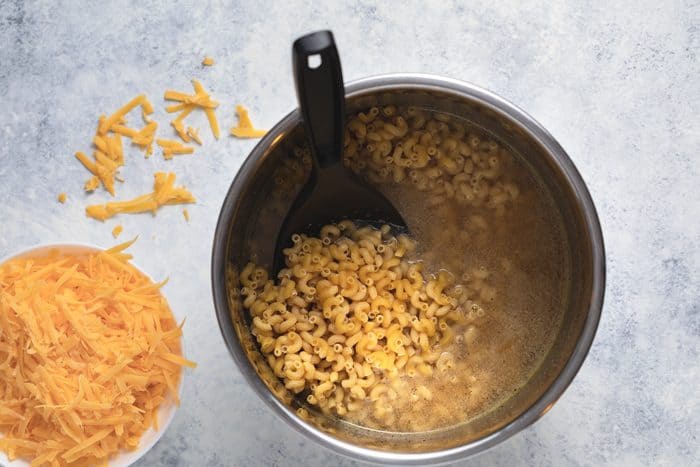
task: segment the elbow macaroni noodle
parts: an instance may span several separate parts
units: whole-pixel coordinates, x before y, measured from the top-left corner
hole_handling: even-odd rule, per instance
[[[474,310],[481,310],[465,294],[465,289],[454,286],[454,278],[444,270],[433,277],[424,274],[422,264],[407,260],[417,245],[405,235],[393,236],[388,228],[359,227],[348,221],[321,228],[320,238],[294,234],[292,247],[285,250],[286,266],[279,274],[277,283],[270,279],[266,270],[248,263],[239,274],[243,304],[252,317],[252,331],[275,374],[289,391],[306,394],[304,398],[308,404],[317,406],[324,412],[344,416],[370,407],[374,420],[389,424],[396,415],[390,404],[400,396],[401,378],[419,378],[447,372],[454,366],[454,356],[443,349],[454,340],[453,327],[473,321]],[[432,399],[426,386],[420,386],[417,395],[426,400]],[[475,308],[466,310],[462,307],[467,303]]]
[[[517,185],[504,179],[503,165],[509,161],[509,151],[492,139],[484,139],[471,132],[468,124],[447,114],[432,113],[413,107],[401,108],[386,106],[380,109],[374,106],[366,113],[360,113],[348,122],[345,133],[344,164],[357,173],[363,175],[375,184],[412,184],[419,190],[429,193],[428,205],[438,205],[452,199],[461,205],[489,208],[502,215],[507,204],[518,198],[519,192]]]

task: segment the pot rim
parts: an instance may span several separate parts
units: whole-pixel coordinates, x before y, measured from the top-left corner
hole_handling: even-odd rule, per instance
[[[401,465],[434,464],[452,462],[478,453],[497,445],[538,420],[554,405],[571,383],[581,367],[590,349],[599,323],[603,305],[606,275],[604,243],[599,219],[591,196],[579,172],[565,151],[547,130],[532,117],[511,102],[489,91],[468,82],[431,74],[411,73],[394,73],[373,76],[352,81],[345,86],[346,98],[368,93],[397,89],[431,90],[451,94],[462,99],[475,100],[506,119],[514,121],[542,146],[565,176],[574,194],[575,200],[582,208],[587,238],[591,242],[592,262],[592,290],[586,319],[581,333],[568,361],[553,382],[539,398],[516,418],[493,433],[466,444],[448,449],[414,453],[400,453],[362,447],[336,438],[303,421],[288,407],[276,398],[258,376],[250,364],[233,328],[226,320],[230,319],[225,279],[220,276],[225,267],[230,215],[246,174],[256,170],[262,156],[278,137],[295,127],[301,119],[298,109],[292,111],[273,127],[251,152],[239,169],[226,195],[215,230],[211,268],[213,300],[220,330],[229,351],[247,382],[270,408],[296,430],[337,453],[360,461]]]

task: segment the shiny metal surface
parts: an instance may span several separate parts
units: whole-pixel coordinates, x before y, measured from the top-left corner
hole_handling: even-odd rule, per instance
[[[280,389],[251,337],[239,305],[228,296],[227,266],[242,261],[245,256],[256,255],[263,264],[270,262],[270,249],[274,246],[276,222],[286,207],[270,205],[275,194],[268,181],[274,174],[274,168],[294,141],[299,141],[300,117],[297,111],[290,113],[263,138],[246,160],[232,183],[223,205],[214,238],[211,274],[215,307],[220,329],[230,352],[247,381],[267,404],[292,427],[341,454],[365,461],[405,465],[451,462],[482,451],[508,438],[532,423],[547,412],[568,387],[584,361],[593,340],[602,310],[605,282],[605,255],[602,235],[594,204],[580,175],[564,150],[544,128],[519,108],[488,91],[464,82],[430,75],[396,74],[367,78],[346,85],[347,107],[351,111],[380,103],[410,102],[461,115],[486,129],[514,148],[539,175],[551,193],[564,219],[574,268],[569,304],[561,330],[547,358],[528,384],[512,400],[469,427],[458,427],[417,434],[397,435],[359,428],[317,415],[308,420],[298,417],[292,405],[293,398]]]

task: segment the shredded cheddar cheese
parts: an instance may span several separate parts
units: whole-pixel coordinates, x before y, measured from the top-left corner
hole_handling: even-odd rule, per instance
[[[123,252],[133,241],[104,251],[64,252],[53,250],[10,260],[0,266],[0,432],[0,448],[12,460],[19,458],[30,460],[33,466],[104,465],[109,457],[123,449],[132,450],[136,448],[143,433],[151,427],[158,427],[158,408],[169,398],[178,402],[177,394],[183,366],[194,368],[195,364],[182,357],[180,340],[182,332],[160,290],[163,283],[155,283],[128,262],[131,256]]]
[[[191,154],[194,152],[194,148],[190,146],[183,146],[180,142],[173,140],[162,139],[158,139],[157,143],[163,150],[164,159],[168,160],[172,159],[174,155]]]
[[[215,64],[215,60],[211,57],[209,56],[207,56],[203,59],[202,64],[204,66],[212,66]]]
[[[86,182],[84,186],[84,190],[88,192],[92,192],[96,190],[99,186],[100,182],[99,178],[97,176],[93,176]]]
[[[124,228],[120,225],[118,225],[114,227],[112,231],[112,234],[115,239],[122,233],[123,229]]]
[[[97,130],[92,142],[95,148],[92,160],[82,152],[76,152],[75,157],[94,175],[85,184],[85,191],[94,191],[101,183],[110,194],[114,197],[114,180],[121,180],[117,170],[124,165],[124,155],[122,137],[131,138],[132,142],[145,151],[147,158],[152,152],[152,145],[158,123],[149,120],[145,126],[139,130],[131,128],[125,126],[127,114],[140,105],[144,119],[154,111],[152,105],[144,95],[139,95],[108,117],[100,116]]]
[[[67,198],[67,194],[63,192],[57,196],[57,200],[62,204],[66,202]]]
[[[198,130],[190,126],[190,127],[187,128],[187,135],[199,145],[201,146],[202,145],[202,141],[200,137],[199,138],[199,134]]]
[[[101,205],[91,205],[86,208],[86,215],[98,220],[103,221],[120,213],[133,213],[152,212],[154,215],[159,208],[164,205],[186,204],[196,202],[195,198],[185,187],[174,187],[174,182],[176,177],[174,173],[168,173],[158,172],[154,174],[154,191],[128,201],[112,202]]]
[[[236,137],[241,138],[262,138],[267,132],[267,130],[255,129],[249,117],[247,109],[241,105],[236,105],[236,111],[238,118],[238,126],[231,128],[231,134]]]
[[[158,127],[157,123],[154,121],[149,121],[136,135],[132,137],[132,143],[141,147],[142,150],[144,150],[146,157],[151,156],[153,149],[153,143],[156,131]]]
[[[184,142],[189,142],[191,137],[185,129],[183,122],[184,118],[194,110],[198,108],[204,111],[209,122],[213,134],[216,139],[220,137],[220,132],[218,122],[216,118],[215,111],[219,104],[218,102],[212,100],[210,95],[208,94],[199,81],[193,79],[192,82],[195,94],[188,94],[172,90],[165,90],[164,99],[180,102],[180,103],[167,106],[166,111],[170,113],[181,112],[171,124]]]
[[[189,213],[186,207],[185,209],[184,207],[183,212],[183,216],[188,223],[190,219]]]
[[[171,123],[178,135],[185,142],[190,142],[190,137],[187,133],[184,126],[183,119],[188,115],[194,110],[195,106],[191,104],[189,104],[184,107],[182,111]]]
[[[105,135],[110,130],[113,125],[118,123],[132,110],[136,107],[142,105],[146,100],[145,95],[139,95],[114,113],[109,117],[101,120],[98,130],[98,135]]]

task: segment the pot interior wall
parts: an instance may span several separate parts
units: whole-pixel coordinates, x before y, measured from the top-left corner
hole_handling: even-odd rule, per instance
[[[552,158],[547,149],[538,143],[531,134],[510,117],[498,110],[446,90],[412,89],[403,85],[400,89],[389,88],[370,92],[362,91],[349,94],[346,107],[349,113],[364,110],[374,105],[412,105],[454,114],[468,120],[485,130],[510,147],[530,165],[550,193],[565,223],[572,275],[567,307],[560,330],[548,355],[527,384],[513,397],[503,405],[478,419],[462,425],[428,432],[399,435],[362,428],[339,420],[330,419],[311,410],[303,417],[307,422],[339,439],[364,447],[397,452],[421,452],[439,450],[460,446],[493,433],[513,421],[543,395],[560,373],[571,356],[586,321],[592,294],[592,246],[588,237],[585,220],[578,198],[560,167]],[[304,146],[303,131],[300,127],[297,114],[293,114],[277,130],[282,130],[266,148],[258,147],[242,168],[231,191],[239,193],[230,212],[226,257],[234,273],[228,276],[229,291],[237,287],[235,272],[252,259],[259,264],[271,267],[275,241],[279,227],[296,194],[308,175],[303,165],[289,156],[295,148]],[[245,351],[251,367],[279,400],[292,406],[291,417],[300,406],[271,372],[249,331],[249,323],[236,294],[232,293],[229,301],[230,323]]]

